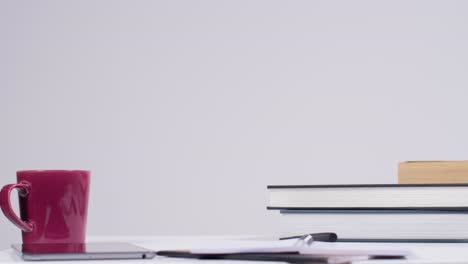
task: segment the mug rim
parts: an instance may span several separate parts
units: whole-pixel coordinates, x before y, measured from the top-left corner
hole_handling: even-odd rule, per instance
[[[88,170],[74,170],[56,169],[46,169],[44,170],[18,170],[17,173],[25,173],[42,172],[80,172],[89,173],[92,171]]]

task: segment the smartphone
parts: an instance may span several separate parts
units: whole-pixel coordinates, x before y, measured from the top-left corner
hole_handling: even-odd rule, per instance
[[[15,244],[11,247],[25,260],[92,260],[115,259],[151,259],[156,255],[155,251],[151,250],[135,245],[128,243],[66,243],[62,244]]]

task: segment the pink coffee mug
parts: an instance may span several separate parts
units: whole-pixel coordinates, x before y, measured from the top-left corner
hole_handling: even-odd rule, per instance
[[[10,221],[22,230],[22,238],[24,244],[44,243],[85,243],[85,238],[90,178],[90,172],[82,170],[26,170],[28,171],[17,171],[17,183],[4,186],[0,192],[0,205],[3,212]],[[21,218],[15,213],[11,205],[10,196],[12,189],[18,189],[19,197],[19,206]]]

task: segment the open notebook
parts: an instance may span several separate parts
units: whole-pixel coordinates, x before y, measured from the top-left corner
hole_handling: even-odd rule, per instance
[[[357,260],[372,259],[400,259],[410,256],[410,252],[406,250],[377,246],[362,245],[327,242],[321,242],[315,241],[309,244],[297,243],[297,241],[285,240],[259,241],[241,240],[237,241],[232,240],[220,242],[215,246],[182,250],[166,250],[156,252],[160,256],[186,258],[215,259],[261,260],[270,261],[306,262],[311,260],[322,263],[346,263]]]

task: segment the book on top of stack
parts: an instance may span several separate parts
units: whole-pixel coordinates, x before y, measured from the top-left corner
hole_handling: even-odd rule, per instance
[[[468,161],[460,160],[456,161],[408,161],[399,163],[398,172],[398,182],[401,184],[413,184],[450,183],[468,183]]]
[[[453,182],[444,178],[443,173],[436,177],[426,177],[431,179],[429,184],[425,181],[418,182],[414,179],[423,179],[425,174],[409,173],[409,171],[422,171],[421,163],[414,167],[409,167],[417,164],[400,163],[399,182],[411,180],[412,184],[377,184],[355,185],[272,185],[267,187],[269,194],[269,203],[267,209],[280,211],[281,219],[280,234],[286,236],[324,232],[333,232],[337,233],[339,241],[389,241],[422,242],[468,242],[468,181],[462,181],[460,176]],[[432,164],[428,162],[423,162],[427,165],[425,170],[430,171],[429,167],[434,166],[440,168],[442,164]],[[447,171],[460,171],[462,166],[457,166],[457,169],[450,169]],[[468,178],[468,160],[465,164]],[[437,175],[433,172],[425,175]]]

